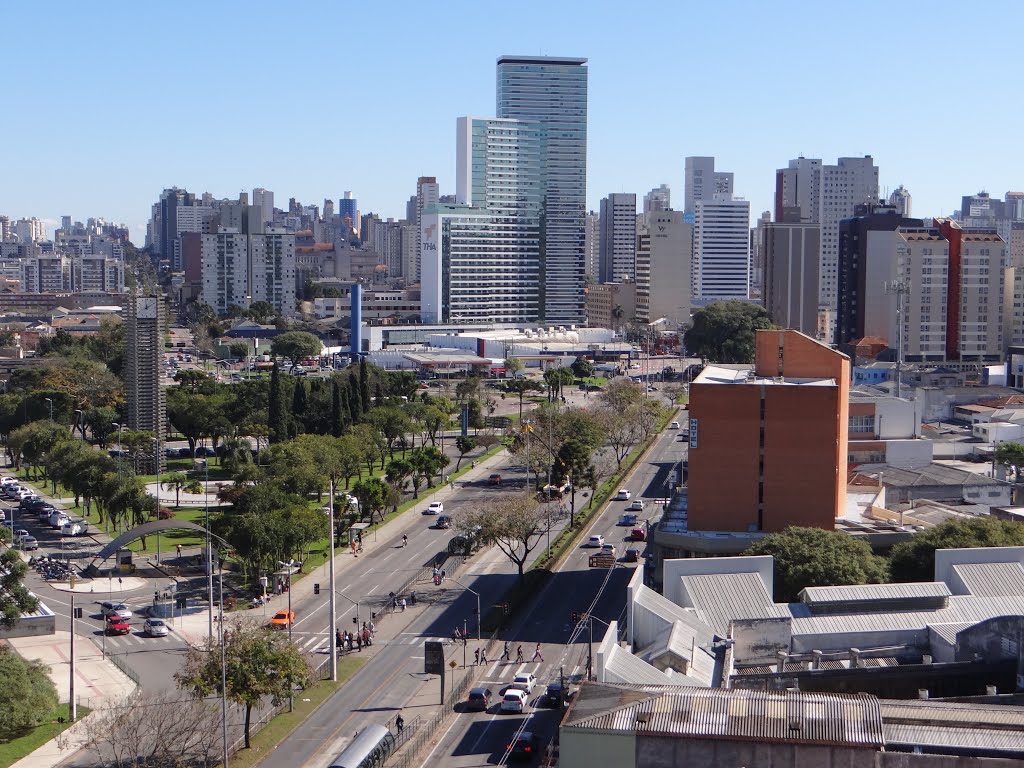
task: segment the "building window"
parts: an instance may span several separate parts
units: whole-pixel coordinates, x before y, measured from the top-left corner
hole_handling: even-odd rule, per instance
[[[848,429],[850,433],[873,433],[874,429],[874,415],[866,415],[864,416],[850,416]]]

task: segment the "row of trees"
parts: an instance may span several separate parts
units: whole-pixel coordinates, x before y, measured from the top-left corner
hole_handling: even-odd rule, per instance
[[[921,582],[934,580],[935,551],[939,549],[985,547],[1024,546],[1024,525],[991,517],[958,518],[918,533],[911,539],[896,545],[886,557],[875,555],[867,543],[841,532],[810,528],[795,527],[767,536],[744,553],[750,555],[772,555],[775,559],[775,600],[785,602],[797,601],[804,587],[858,584]]]

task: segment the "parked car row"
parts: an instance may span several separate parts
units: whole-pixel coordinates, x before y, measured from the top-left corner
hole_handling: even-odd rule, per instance
[[[15,477],[8,476],[0,478],[0,494],[9,501],[18,503],[18,511],[10,516],[17,519],[7,520],[7,510],[0,510],[0,521],[12,528],[17,521],[24,520],[26,515],[35,515],[39,523],[59,532],[63,536],[79,536],[87,534],[89,529],[88,521],[72,519],[66,511],[56,507],[41,497],[31,488],[21,485]],[[16,547],[24,551],[38,550],[39,540],[24,528],[13,529],[13,542]]]

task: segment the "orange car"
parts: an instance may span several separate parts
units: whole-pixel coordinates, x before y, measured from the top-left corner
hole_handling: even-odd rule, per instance
[[[275,613],[270,622],[270,627],[283,629],[288,627],[294,623],[295,616],[294,611],[284,610],[280,610]]]

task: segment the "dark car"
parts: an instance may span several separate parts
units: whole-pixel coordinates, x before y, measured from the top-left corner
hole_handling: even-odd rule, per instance
[[[640,551],[634,548],[630,548],[625,551],[624,556],[624,562],[639,562]]]
[[[488,479],[488,483],[492,485],[501,485],[502,481],[502,478],[500,474],[495,473],[490,475]]]
[[[439,515],[435,523],[434,527],[438,529],[450,529],[452,521],[450,517],[446,515]]]
[[[485,711],[491,706],[492,692],[490,689],[483,687],[477,687],[470,690],[467,699],[465,707],[466,711]]]
[[[513,742],[508,745],[509,753],[509,759],[522,760],[531,760],[538,751],[538,739],[535,733],[524,731],[517,736]]]
[[[547,686],[544,694],[540,697],[539,704],[544,707],[560,707],[565,699],[565,691],[563,685],[559,682],[550,682]]]

